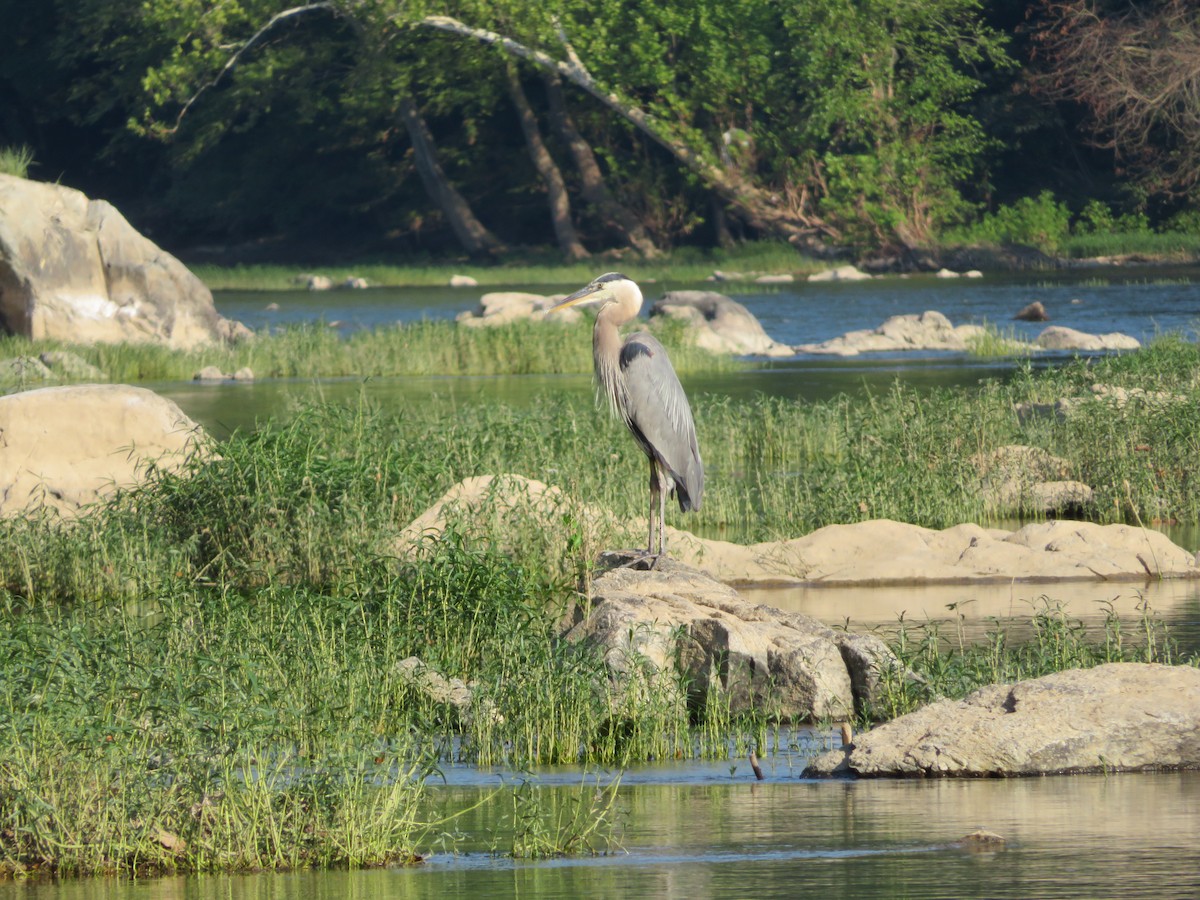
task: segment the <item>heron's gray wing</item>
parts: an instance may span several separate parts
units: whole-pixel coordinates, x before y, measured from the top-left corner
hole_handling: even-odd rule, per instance
[[[661,461],[675,482],[681,509],[699,508],[703,492],[704,476],[690,405],[662,344],[647,332],[637,332],[627,337],[620,352],[620,365],[624,378],[626,420],[643,447]]]

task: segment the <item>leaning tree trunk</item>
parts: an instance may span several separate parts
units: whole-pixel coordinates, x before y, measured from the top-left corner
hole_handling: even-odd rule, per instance
[[[431,135],[412,98],[406,95],[399,98],[399,110],[412,144],[417,168],[428,195],[439,207],[463,248],[473,257],[504,250],[504,245],[474,214],[465,198],[451,184],[436,158],[436,148]]]
[[[552,221],[558,244],[568,259],[579,260],[587,258],[591,255],[584,247],[572,222],[569,196],[560,170],[543,141],[536,117],[522,86],[516,65],[511,63],[506,66],[510,96],[515,106],[530,156],[547,189]]]
[[[560,37],[567,57],[566,61],[555,59],[544,52],[487,29],[473,27],[449,16],[427,15],[414,23],[467,37],[495,46],[508,55],[523,58],[548,71],[557,73],[585,91],[610,110],[622,117],[672,155],[677,162],[691,171],[716,193],[749,225],[764,232],[779,235],[797,244],[812,240],[817,236],[838,237],[838,232],[807,210],[794,208],[785,198],[747,179],[739,173],[720,165],[709,149],[702,146],[696,138],[661,120],[596,81],[561,32]]]
[[[567,110],[560,77],[555,72],[545,72],[543,76],[549,105],[551,123],[571,153],[581,179],[581,193],[584,199],[596,212],[607,226],[619,234],[624,242],[647,258],[657,257],[660,252],[647,230],[632,212],[615,198],[608,188],[592,148],[579,132]]]

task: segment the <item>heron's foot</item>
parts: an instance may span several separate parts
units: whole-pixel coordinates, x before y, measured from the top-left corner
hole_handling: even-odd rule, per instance
[[[647,549],[639,548],[635,550],[622,551],[631,558],[619,564],[616,568],[628,568],[640,570],[654,570],[663,554],[654,553]]]

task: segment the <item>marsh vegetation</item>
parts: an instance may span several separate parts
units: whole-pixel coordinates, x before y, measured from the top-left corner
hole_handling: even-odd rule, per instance
[[[558,640],[558,625],[600,548],[639,541],[644,461],[625,433],[584,397],[547,396],[520,408],[499,405],[447,408],[433,401],[387,415],[366,400],[351,406],[312,406],[219,443],[181,473],[151,472],[144,487],[121,493],[68,524],[40,514],[0,522],[0,869],[79,874],[371,865],[412,860],[451,825],[429,820],[426,777],[452,761],[522,769],[559,762],[618,768],[642,760],[739,755],[767,743],[767,714],[734,717],[712,691],[704,708],[689,708],[686,689],[624,693],[611,685],[596,651]],[[806,404],[766,398],[737,402],[700,394],[692,403],[711,481],[704,508],[686,527],[741,542],[796,536],[826,524],[886,517],[934,527],[1037,516],[1040,511],[986,501],[973,458],[1007,444],[1035,445],[1061,458],[1097,495],[1082,515],[1103,522],[1195,521],[1200,515],[1194,472],[1200,357],[1196,345],[1168,335],[1137,353],[1039,371],[1024,367],[1008,382],[921,394],[899,383],[885,393]],[[1185,662],[1150,616],[1091,634],[1049,607],[1035,611],[1036,642],[1008,641],[1000,627],[984,647],[956,647],[945,632],[904,630],[894,641],[901,659],[927,679],[920,687],[899,678],[875,716],[893,716],[936,695],[959,696],[988,681],[1119,659]],[[590,521],[568,515],[446,535],[410,553],[396,543],[399,531],[463,477],[503,472],[540,478],[615,515]],[[535,856],[603,845],[602,801],[540,812],[527,796],[506,795],[524,830],[510,852]],[[587,354],[579,333],[533,344],[521,330],[456,337],[481,358],[508,358],[491,340],[540,353]],[[392,365],[372,335],[341,348],[314,330],[294,354],[318,369],[345,352],[361,366]],[[412,656],[475,689],[468,709],[433,699],[407,676],[401,662]],[[1071,415],[1018,417],[1016,403],[1050,403],[1078,397]],[[1091,389],[1097,383],[1127,389],[1121,403]],[[447,352],[428,366],[459,365],[463,357]]]

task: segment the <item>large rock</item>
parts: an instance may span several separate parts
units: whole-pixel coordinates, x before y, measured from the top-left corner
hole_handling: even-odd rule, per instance
[[[525,319],[544,320],[550,307],[566,295],[546,296],[531,293],[530,292],[491,292],[483,294],[476,309],[459,313],[455,320],[463,325],[471,327],[489,327],[505,325]],[[561,323],[572,323],[581,319],[582,313],[580,309],[572,307],[554,314],[549,320]]]
[[[955,583],[967,581],[1010,581],[1050,582],[1067,580],[1136,581],[1152,578],[1192,578],[1200,576],[1195,555],[1174,544],[1160,532],[1119,524],[1104,525],[1073,521],[1035,522],[1013,531],[963,523],[940,531],[886,519],[852,524],[826,526],[800,538],[747,545],[701,539],[687,533],[668,529],[671,551],[678,559],[700,565],[723,581],[735,584],[807,583],[832,586]]]
[[[90,200],[77,190],[0,174],[0,332],[80,344],[99,342],[153,342],[184,349],[247,335],[247,328],[217,315],[209,289],[180,262],[137,232],[114,207],[102,200]]]
[[[737,585],[816,584],[835,586],[885,584],[956,583],[968,581],[1137,581],[1152,578],[1200,578],[1196,556],[1171,542],[1162,532],[1118,524],[1104,525],[1074,521],[1051,521],[1029,524],[1016,531],[962,524],[941,531],[888,520],[826,526],[800,538],[745,545],[704,538],[667,526],[668,551],[673,558],[708,572],[722,582]],[[612,514],[568,496],[559,489],[515,474],[469,478],[450,490],[402,532],[396,550],[403,555],[423,539],[439,537],[449,523],[478,540],[514,535],[545,535],[547,559],[560,560],[569,555],[572,540],[589,549],[615,537],[633,541],[645,541],[645,519],[617,522]]]
[[[864,352],[886,352],[919,350],[966,351],[970,341],[984,335],[984,329],[976,325],[953,326],[944,314],[936,311],[927,311],[919,315],[911,314],[892,316],[876,329],[851,331],[839,337],[819,343],[804,344],[795,348],[797,352],[846,356],[854,356]]]
[[[651,307],[650,315],[681,319],[687,323],[697,346],[715,353],[749,354],[771,356],[789,356],[793,354],[792,348],[769,338],[756,317],[741,304],[720,293],[707,291],[686,290],[668,292]]]
[[[1121,333],[1112,333],[1097,335],[1083,332],[1063,326],[1050,326],[1041,332],[1033,344],[1040,349],[1060,351],[1065,350],[1075,350],[1093,352],[1121,350],[1137,350],[1141,345],[1137,339]]]
[[[942,700],[860,735],[851,746],[813,758],[804,775],[915,776],[994,776],[1200,768],[1200,668],[1115,662],[1087,670],[1069,670],[1027,682],[990,685],[959,701]]]
[[[134,485],[144,476],[146,465],[152,461],[159,467],[178,467],[191,454],[203,450],[203,431],[172,402],[146,389],[121,385],[83,385],[43,388],[0,397],[0,516],[12,516],[44,506],[69,515],[120,488]]]
[[[1094,507],[1095,500],[1093,488],[1070,477],[1070,465],[1064,460],[1054,456],[1043,449],[1022,445],[1007,445],[971,458],[980,473],[982,494],[990,510],[1004,512],[1016,510],[1053,516],[1090,510]]]
[[[605,554],[601,564],[613,566],[593,581],[585,615],[566,635],[567,640],[601,645],[608,667],[622,689],[642,679],[664,679],[667,686],[688,684],[689,701],[702,708],[714,689],[733,713],[763,710],[779,721],[848,718],[875,698],[880,668],[897,662],[880,638],[834,630],[810,617],[750,603],[706,573],[669,559],[661,559],[653,570],[631,564],[637,558],[624,554]]]

